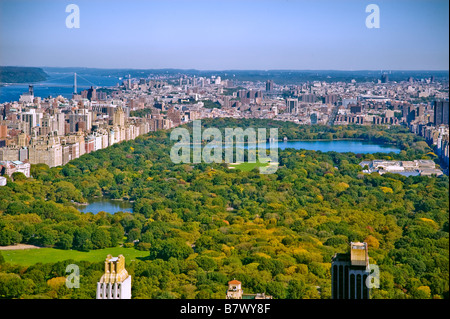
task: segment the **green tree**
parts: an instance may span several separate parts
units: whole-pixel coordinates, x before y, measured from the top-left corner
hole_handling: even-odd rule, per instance
[[[21,172],[14,172],[11,176],[12,178],[15,182],[20,181],[24,181],[28,178]]]
[[[296,279],[293,279],[289,281],[287,289],[287,299],[302,299],[306,295],[307,289],[307,288],[304,282]]]
[[[160,258],[164,260],[168,260],[172,257],[178,259],[185,259],[193,252],[192,248],[187,245],[181,238],[170,238],[163,241],[158,245],[152,246],[150,249],[150,257],[154,259],[155,258]]]
[[[20,243],[22,239],[22,237],[19,232],[15,231],[16,230],[7,229],[3,228],[5,229],[1,229],[0,234],[0,246],[6,246],[18,243]]]
[[[5,298],[10,299],[15,298],[19,298],[23,295],[32,293],[35,286],[33,281],[29,279],[21,279],[19,275],[10,273],[0,273],[0,298]]]
[[[109,231],[108,233],[108,230],[98,227],[100,228],[95,229],[92,234],[91,236],[91,240],[93,247],[93,249],[100,249],[108,247],[112,246],[111,245],[111,236]]]
[[[84,228],[77,228],[74,233],[73,244],[73,248],[79,250],[84,251],[88,251],[93,248],[93,245],[91,239],[91,232],[88,230]]]

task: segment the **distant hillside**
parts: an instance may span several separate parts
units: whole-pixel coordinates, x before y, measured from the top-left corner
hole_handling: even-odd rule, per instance
[[[44,72],[41,68],[31,67],[20,67],[4,66],[0,66],[0,83],[27,83],[43,81],[47,79],[48,74]]]
[[[76,73],[80,75],[113,76],[127,78],[129,74],[133,78],[145,78],[152,75],[163,75],[175,78],[185,75],[203,77],[219,76],[223,79],[235,79],[241,81],[264,81],[271,79],[277,84],[282,85],[316,81],[333,82],[339,81],[348,82],[354,80],[357,82],[377,82],[381,77],[382,70],[356,70],[352,71],[344,70],[207,70],[183,69],[104,69],[73,67],[59,68],[61,67],[44,67],[45,72]],[[389,80],[398,82],[402,81],[406,81],[411,77],[417,80],[430,78],[433,75],[437,81],[448,81],[450,73],[446,70],[439,71],[417,70],[389,70]]]

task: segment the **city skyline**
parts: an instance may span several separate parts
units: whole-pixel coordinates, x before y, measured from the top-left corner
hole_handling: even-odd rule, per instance
[[[72,3],[67,1],[16,1],[2,0],[0,4],[0,18],[2,46],[0,50],[0,64],[43,67],[79,67],[109,69],[184,69],[209,70],[448,70],[448,1],[347,1],[343,2],[319,1],[159,1],[93,1],[72,1],[80,8],[80,28],[68,29],[65,23],[67,17],[66,6]],[[365,22],[370,13],[366,13],[366,7],[373,2],[380,7],[380,28],[367,28]]]

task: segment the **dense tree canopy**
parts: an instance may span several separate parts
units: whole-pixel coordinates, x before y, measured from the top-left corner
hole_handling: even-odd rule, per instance
[[[410,159],[428,158],[430,149],[421,139],[401,128],[301,126],[270,121],[218,119],[213,121],[203,121],[203,125],[218,127],[279,127],[279,138],[299,139],[334,138],[358,138],[397,145],[403,150],[398,154],[361,154],[311,151],[288,149],[279,152],[279,168],[275,174],[261,175],[258,170],[248,171],[227,168],[227,164],[173,164],[169,158],[171,144],[168,132],[158,131],[83,156],[62,167],[52,168],[39,164],[32,167],[33,178],[8,180],[8,185],[0,188],[0,245],[24,243],[61,249],[91,250],[123,244],[150,252],[145,260],[127,261],[127,269],[133,277],[133,297],[138,298],[224,298],[227,280],[239,278],[248,293],[265,292],[277,298],[331,298],[331,258],[335,253],[347,252],[349,241],[366,241],[369,245],[370,262],[380,265],[381,285],[371,293],[374,298],[448,298],[449,207],[448,177],[406,177],[396,174],[363,174],[359,162],[369,159]],[[96,282],[102,274],[102,259],[97,263],[83,262],[81,289],[69,290],[55,278],[65,276],[64,268],[68,261],[57,264],[39,264],[24,268],[0,262],[0,298],[95,298]],[[132,200],[134,213],[99,214],[79,213],[73,202],[85,202],[89,197],[102,196]]]

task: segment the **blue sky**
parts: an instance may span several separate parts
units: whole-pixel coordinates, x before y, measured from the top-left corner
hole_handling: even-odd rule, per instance
[[[204,70],[245,69],[382,70],[449,70],[449,2],[445,0],[343,0],[238,0],[171,0],[157,1],[135,0],[70,0],[0,0],[0,65],[43,66],[69,66],[111,68],[192,68]],[[65,23],[67,15],[65,7],[72,2],[80,7],[80,29],[68,29]],[[366,6],[373,3],[380,7],[380,29],[368,29],[364,23],[368,15],[365,11]]]

